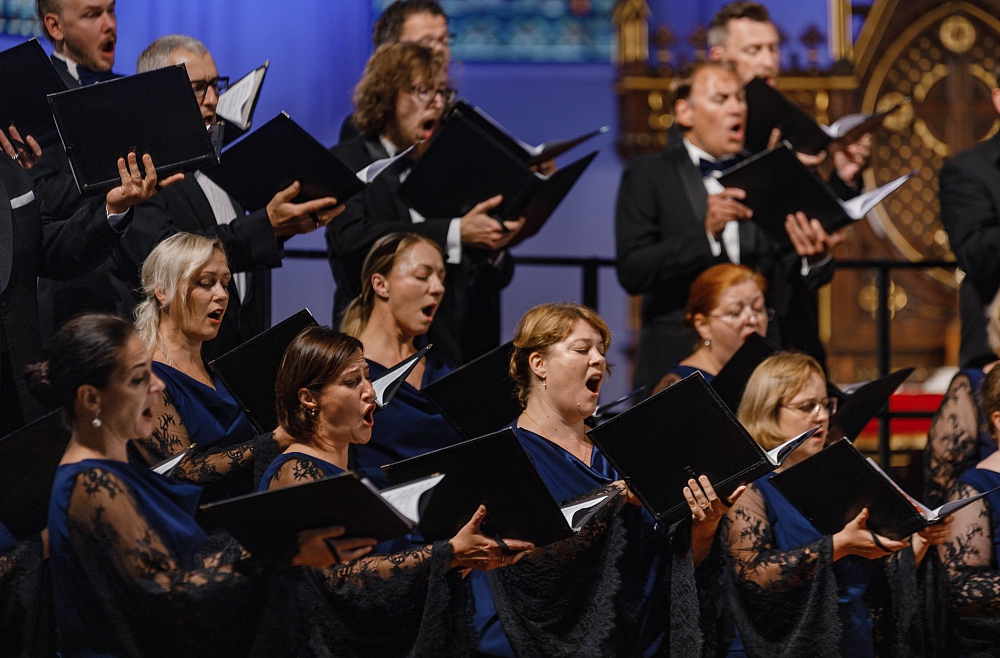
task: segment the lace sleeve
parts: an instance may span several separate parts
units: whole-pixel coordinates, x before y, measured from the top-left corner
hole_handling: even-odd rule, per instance
[[[832,538],[826,536],[799,548],[783,551],[777,548],[763,496],[756,486],[750,485],[748,489],[723,519],[722,532],[726,540],[736,579],[737,585],[755,593],[770,591],[788,591],[808,581],[823,561],[824,552],[832,557]]]
[[[945,503],[949,491],[960,474],[975,465],[978,460],[977,440],[980,429],[980,420],[977,404],[968,376],[960,373],[954,377],[930,426],[924,460],[925,498],[928,505],[933,508]]]
[[[956,512],[951,528],[948,542],[939,546],[939,553],[945,566],[949,582],[949,606],[961,615],[973,617],[1000,617],[1000,572],[994,562],[990,510],[982,499]],[[960,483],[952,490],[951,499],[963,498],[979,492],[967,484]]]
[[[136,647],[127,655],[157,655],[220,656],[245,655],[252,637],[251,628],[259,604],[258,581],[243,574],[230,554],[223,552],[206,555],[181,556],[172,554],[159,534],[151,527],[131,489],[113,473],[101,468],[92,468],[78,474],[71,494],[68,511],[69,542],[83,566],[83,572],[94,595],[94,605],[105,611],[103,616],[113,626],[105,630],[127,647]]]
[[[253,467],[255,441],[249,441],[245,443],[233,446],[193,452],[174,468],[172,477],[196,484],[205,484],[218,481],[236,470]],[[155,420],[154,430],[149,437],[134,440],[135,445],[151,464],[155,464],[168,458],[187,448],[191,443],[189,433],[167,391],[163,391],[159,400],[152,409]]]

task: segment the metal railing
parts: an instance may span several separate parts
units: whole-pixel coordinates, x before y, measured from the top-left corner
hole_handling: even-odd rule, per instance
[[[957,265],[954,261],[936,260],[908,261],[881,259],[837,259],[836,268],[843,270],[875,270],[875,285],[877,292],[877,308],[875,313],[876,333],[876,362],[880,378],[889,374],[891,365],[891,316],[889,306],[892,270],[956,269]],[[581,303],[599,311],[599,273],[602,268],[614,268],[615,259],[596,257],[541,256],[517,256],[514,263],[522,265],[552,267],[573,267],[581,269]],[[931,418],[935,412],[925,411],[892,411],[884,410],[876,416],[879,422],[878,456],[881,466],[888,467],[891,458],[890,421],[894,419]],[[286,250],[285,257],[295,259],[327,259],[327,252],[319,250]]]

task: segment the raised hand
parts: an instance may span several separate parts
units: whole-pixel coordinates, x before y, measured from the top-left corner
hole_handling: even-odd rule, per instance
[[[875,533],[867,527],[867,520],[870,512],[865,508],[839,532],[833,535],[833,556],[835,560],[850,554],[858,555],[867,559],[877,559],[902,549],[909,545],[909,541],[896,541]]]
[[[718,240],[721,236],[726,224],[730,221],[744,221],[750,219],[753,214],[752,210],[739,202],[746,198],[746,192],[738,188],[726,188],[720,194],[709,195],[705,220],[706,231]]]
[[[118,214],[126,211],[133,206],[146,200],[153,196],[158,189],[165,188],[184,178],[183,173],[175,174],[159,182],[151,156],[147,154],[142,156],[146,174],[144,178],[139,168],[136,153],[128,154],[127,163],[125,158],[119,158],[117,164],[121,181],[121,185],[110,190],[106,196],[107,209],[109,214]]]

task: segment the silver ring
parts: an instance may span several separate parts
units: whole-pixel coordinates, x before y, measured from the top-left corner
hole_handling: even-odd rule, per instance
[[[310,212],[310,217],[314,223],[317,228],[320,226],[320,220],[317,214],[318,213],[313,212],[311,214]]]
[[[21,155],[17,152],[14,152],[16,153],[12,156],[11,157],[12,160],[15,161],[19,160],[20,156]]]

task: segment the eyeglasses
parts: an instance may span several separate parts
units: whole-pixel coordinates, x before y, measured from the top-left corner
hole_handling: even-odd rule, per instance
[[[450,106],[454,101],[457,95],[457,90],[450,88],[444,88],[432,89],[424,85],[415,85],[410,89],[417,97],[420,102],[428,104],[432,103],[439,94],[442,98],[446,106]]]
[[[768,308],[757,308],[749,306],[744,306],[739,311],[726,313],[714,314],[708,316],[733,323],[741,321],[748,313],[752,316],[756,317],[761,322],[765,321],[769,322],[773,320],[775,315],[775,310]]]
[[[456,34],[450,33],[442,37],[435,37],[429,36],[413,42],[423,47],[432,49],[437,45],[445,47],[450,47],[451,43],[456,39]]]
[[[779,406],[797,411],[806,416],[811,416],[819,413],[821,408],[825,408],[831,417],[836,413],[838,406],[839,399],[827,397],[819,400],[810,400],[788,404],[783,404]]]
[[[204,99],[209,88],[214,88],[218,97],[227,90],[229,85],[229,77],[222,76],[209,80],[201,80],[191,81],[191,86],[198,102],[201,103]]]

